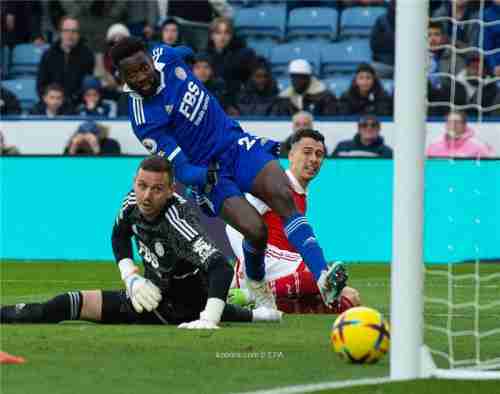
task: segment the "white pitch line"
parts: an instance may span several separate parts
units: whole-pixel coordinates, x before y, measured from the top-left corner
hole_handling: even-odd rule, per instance
[[[247,392],[237,393],[238,394],[294,394],[315,392],[330,389],[338,389],[342,388],[366,385],[383,384],[391,382],[390,377],[381,377],[377,378],[369,378],[336,382],[327,382],[312,384],[279,387],[272,389],[267,389]]]

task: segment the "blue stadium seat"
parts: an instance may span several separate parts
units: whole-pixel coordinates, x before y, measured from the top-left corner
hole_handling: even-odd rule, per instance
[[[276,82],[277,82],[279,92],[280,92],[288,88],[291,84],[290,78],[288,77],[279,77],[281,78],[277,78]]]
[[[20,78],[22,79],[7,80],[1,81],[1,85],[16,95],[20,103],[21,107],[24,112],[28,112],[37,101],[38,103],[38,96],[36,86],[36,78]]]
[[[394,93],[394,80],[392,79],[381,79],[381,82],[384,88],[384,89],[388,94],[393,95]]]
[[[368,40],[362,39],[354,39],[325,45],[321,46],[322,75],[325,77],[339,74],[354,73],[358,65],[363,62],[367,63],[371,63],[371,51]]]
[[[353,76],[337,76],[339,77],[334,77],[323,80],[323,81],[327,86],[327,88],[335,94],[337,98],[341,96],[342,94],[348,90],[351,84]]]
[[[11,66],[9,72],[9,77],[13,77],[31,75],[37,75],[38,67],[39,63],[44,52],[48,47],[47,45],[42,46],[38,46],[31,44],[21,44],[15,46],[12,52]]]
[[[277,44],[273,41],[269,39],[261,39],[249,38],[247,41],[247,45],[255,51],[258,56],[261,56],[267,59],[269,59],[271,51],[271,48]]]
[[[384,7],[352,7],[344,10],[341,15],[340,30],[340,37],[351,37],[355,36],[360,37],[369,37],[373,26],[377,18],[381,15],[386,13],[387,9]]]
[[[319,75],[320,69],[320,62],[321,60],[319,47],[317,45],[310,42],[294,42],[292,43],[284,44],[275,46],[271,51],[271,55],[270,59],[273,75],[278,76],[287,75],[288,64],[295,59],[305,59],[312,65],[314,75]]]
[[[8,73],[10,65],[10,50],[8,46],[3,46],[2,45],[0,54],[1,58],[0,65],[1,63],[2,70],[1,75],[5,77]]]
[[[338,24],[338,13],[335,9],[326,7],[306,7],[304,8],[297,8],[292,10],[289,15],[288,27],[287,28],[288,32],[287,35],[288,39],[304,38],[306,37],[325,38],[329,40],[335,40],[337,36]]]
[[[246,37],[267,37],[279,41],[284,39],[287,13],[286,12],[286,4],[280,5],[266,5],[250,8],[242,8],[237,10],[234,17],[234,24],[237,34]]]

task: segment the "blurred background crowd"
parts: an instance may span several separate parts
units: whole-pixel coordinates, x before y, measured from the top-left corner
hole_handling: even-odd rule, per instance
[[[313,119],[335,116],[352,116],[358,123],[358,131],[350,145],[368,146],[368,151],[386,157],[393,153],[381,142],[379,117],[393,116],[395,30],[395,0],[312,0],[280,1],[274,0],[140,1],[34,0],[36,1],[1,1],[1,82],[0,114],[45,117],[78,116],[89,122],[80,125],[93,132],[76,131],[75,135],[108,135],[94,120],[128,117],[127,96],[121,93],[122,83],[109,57],[110,47],[122,37],[133,35],[142,38],[151,49],[160,42],[171,46],[188,45],[197,53],[189,62],[195,74],[221,103],[227,114],[237,117],[256,116],[262,117],[275,116],[293,119],[294,129],[312,124]],[[500,20],[500,0],[475,1],[471,0],[430,0],[428,83],[428,115],[445,117],[454,107],[465,126],[467,118],[491,118],[500,115],[500,50],[500,23],[488,23]],[[97,152],[98,141],[85,141],[88,151]],[[109,145],[98,152],[119,153],[119,147]],[[335,155],[345,154],[349,144],[344,144],[333,151]],[[370,129],[371,138],[363,137],[363,129]],[[66,153],[73,152],[70,141]]]

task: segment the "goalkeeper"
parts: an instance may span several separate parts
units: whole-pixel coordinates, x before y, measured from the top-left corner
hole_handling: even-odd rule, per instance
[[[169,162],[158,156],[151,156],[142,161],[135,177],[133,191],[128,194],[124,201],[113,228],[112,237],[112,247],[126,290],[106,291],[102,290],[76,291],[61,294],[44,303],[20,304],[0,307],[0,323],[56,323],[67,320],[84,320],[112,324],[140,323],[147,324],[175,324],[188,329],[218,329],[220,321],[250,322],[255,321],[281,321],[281,311],[264,307],[251,311],[225,302],[233,274],[233,269],[223,255],[205,234],[194,211],[186,205],[186,201],[174,192],[173,170]],[[133,262],[132,239],[134,237],[145,268],[144,276],[140,275],[138,268]]]

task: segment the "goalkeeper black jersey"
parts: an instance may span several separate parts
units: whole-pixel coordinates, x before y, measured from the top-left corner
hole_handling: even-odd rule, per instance
[[[199,270],[206,272],[210,270],[210,266],[222,260],[227,264],[225,258],[205,232],[200,223],[197,213],[187,204],[186,200],[177,194],[168,200],[160,215],[152,222],[146,220],[142,215],[137,205],[135,194],[132,190],[125,198],[114,225],[112,235],[112,241],[113,251],[117,262],[125,258],[132,258],[132,237],[135,241],[138,252],[142,259],[145,267],[145,277],[152,281],[163,290],[167,289],[172,278],[181,278],[196,274]]]

